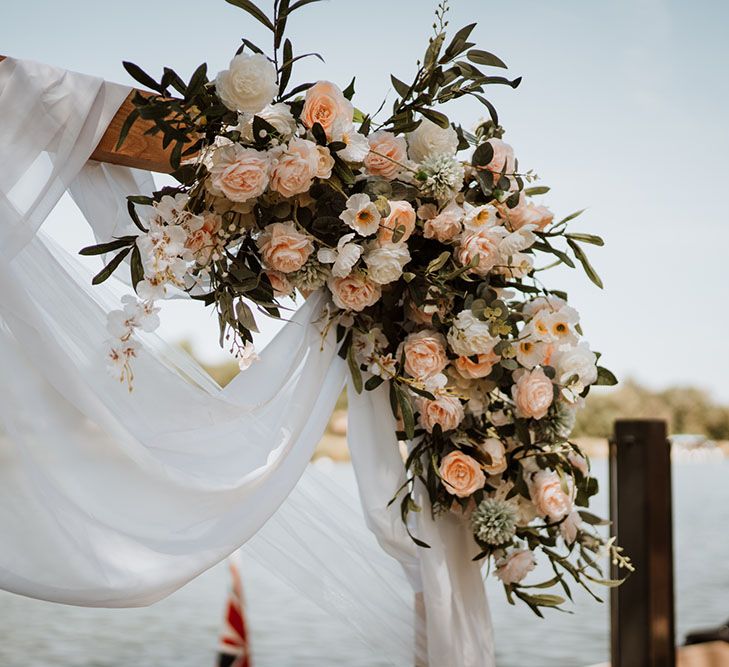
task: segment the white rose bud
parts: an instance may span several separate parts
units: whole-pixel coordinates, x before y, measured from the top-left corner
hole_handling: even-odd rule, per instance
[[[428,119],[424,118],[421,123],[414,131],[407,134],[408,152],[410,158],[419,163],[430,157],[441,155],[452,156],[456,153],[459,141],[456,131],[451,127],[443,128]]]

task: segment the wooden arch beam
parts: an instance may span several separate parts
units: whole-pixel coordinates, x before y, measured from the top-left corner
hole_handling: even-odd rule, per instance
[[[131,100],[136,90],[132,90],[127,98],[116,113],[90,158],[96,161],[141,169],[161,173],[168,173],[172,171],[169,160],[172,146],[163,149],[160,135],[148,135],[144,134],[154,123],[139,118],[131,129],[123,145],[118,150],[116,146],[123,123],[134,107]],[[7,56],[0,55],[0,61],[4,60]],[[138,90],[143,94],[150,91]]]

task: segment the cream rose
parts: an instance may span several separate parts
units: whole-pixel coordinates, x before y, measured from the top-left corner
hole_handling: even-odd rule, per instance
[[[512,387],[512,397],[516,405],[518,416],[528,418],[541,419],[546,415],[553,401],[554,391],[552,382],[546,375],[540,366],[530,371],[522,369],[515,371],[514,376],[516,383]]]
[[[477,379],[487,377],[492,371],[495,364],[499,361],[500,357],[492,351],[487,352],[489,353],[477,355],[477,360],[474,362],[470,356],[459,356],[456,360],[454,365],[461,376],[467,379]]]
[[[369,147],[369,152],[364,160],[364,164],[370,174],[392,180],[400,173],[402,164],[407,160],[407,145],[403,137],[399,137],[390,132],[380,130],[373,133],[368,137]]]
[[[338,308],[359,312],[370,306],[374,305],[381,296],[381,287],[372,281],[364,274],[360,272],[353,272],[343,278],[331,277],[327,283],[332,294],[334,303]]]
[[[434,376],[441,372],[448,364],[445,347],[445,338],[440,334],[430,329],[408,335],[405,339],[402,348],[405,355],[405,361],[404,368],[412,377],[422,379]]]
[[[316,122],[320,124],[330,139],[332,135],[332,129],[337,121],[344,125],[352,124],[353,118],[353,106],[350,101],[345,98],[340,88],[331,82],[325,81],[320,81],[306,91],[305,102],[301,114],[300,119],[307,128],[312,128]]]
[[[312,252],[314,247],[309,237],[299,232],[293,222],[282,223],[278,222],[267,226],[259,237],[257,243],[264,261],[267,267],[285,274],[296,271],[302,267]]]
[[[229,69],[221,71],[217,76],[215,81],[217,94],[225,106],[234,111],[256,113],[260,111],[273,99],[278,89],[275,67],[263,54],[255,54],[242,53],[235,56],[230,62]]]
[[[530,496],[540,516],[547,517],[553,522],[561,520],[573,511],[573,504],[569,495],[564,491],[559,475],[551,470],[540,470],[533,476],[529,485]]]
[[[316,144],[311,141],[297,137],[290,141],[284,153],[275,160],[271,173],[271,187],[285,197],[291,197],[308,191],[319,171],[321,157]]]
[[[499,440],[495,438],[488,438],[479,445],[479,449],[490,457],[491,462],[482,466],[485,472],[490,475],[498,475],[504,472],[507,467],[506,451],[503,443]]]
[[[492,227],[474,232],[466,233],[462,238],[456,254],[458,259],[462,266],[469,265],[477,256],[478,260],[477,265],[471,268],[468,272],[486,276],[497,263],[501,263],[503,260],[499,251],[499,243],[507,232],[501,227]]]
[[[514,550],[496,562],[495,576],[506,585],[521,583],[529,573],[535,569],[537,562],[533,552],[527,549]]]
[[[364,260],[367,265],[369,278],[379,284],[384,285],[396,281],[402,274],[403,268],[411,259],[410,253],[405,243],[385,243],[373,247],[365,254]]]
[[[297,128],[295,119],[288,104],[285,103],[267,104],[262,110],[252,114],[248,113],[241,115],[238,128],[241,133],[242,138],[249,142],[254,142],[253,131],[253,115],[257,116],[265,121],[274,127],[284,141],[285,141],[295,134]]]
[[[427,158],[442,155],[452,156],[456,154],[459,142],[457,133],[451,126],[443,128],[427,118],[423,118],[419,126],[413,131],[407,134],[408,153],[411,159],[419,163],[425,161]]]
[[[316,177],[325,180],[330,178],[331,176],[335,161],[328,148],[321,146],[317,146],[318,158]]]
[[[221,195],[234,202],[244,202],[257,197],[264,193],[269,183],[270,158],[267,154],[250,148],[245,148],[238,144],[232,144],[218,148],[213,152],[210,170],[210,183],[213,194]]]
[[[460,451],[456,450],[443,457],[439,469],[440,476],[448,492],[462,498],[468,497],[484,487],[486,479],[478,461]]]
[[[441,395],[432,400],[423,398],[419,401],[420,423],[427,432],[432,433],[434,427],[437,423],[443,431],[448,431],[454,429],[460,424],[464,417],[464,410],[459,399],[453,396],[447,395]]]
[[[447,335],[449,345],[452,351],[460,356],[470,356],[480,354],[487,354],[493,351],[500,338],[491,335],[489,323],[478,319],[471,310],[463,310],[456,316]]]
[[[398,242],[404,242],[409,238],[415,229],[416,217],[415,211],[410,203],[406,201],[389,201],[390,213],[382,222],[378,234],[378,238],[381,243],[392,242],[395,230],[399,228],[403,228],[403,232],[399,234]]]
[[[454,202],[452,202],[440,212],[440,213],[431,219],[427,220],[424,225],[423,233],[426,238],[432,238],[442,243],[446,243],[454,239],[461,231],[461,222],[464,214],[463,209]]]

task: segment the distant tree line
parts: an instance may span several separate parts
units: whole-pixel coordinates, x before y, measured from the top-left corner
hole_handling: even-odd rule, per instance
[[[618,418],[661,418],[667,420],[671,434],[702,434],[713,440],[729,440],[729,406],[721,405],[714,402],[706,391],[693,387],[673,387],[660,391],[652,391],[631,380],[626,380],[613,389],[600,391],[594,389],[587,398],[585,408],[579,412],[574,434],[580,436],[608,437],[611,433],[614,420]]]

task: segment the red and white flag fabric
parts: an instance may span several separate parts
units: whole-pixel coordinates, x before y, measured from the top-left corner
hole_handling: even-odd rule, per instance
[[[247,625],[245,620],[244,603],[240,571],[240,561],[239,556],[236,552],[228,560],[232,583],[227,601],[223,626],[219,642],[217,667],[252,667]]]

